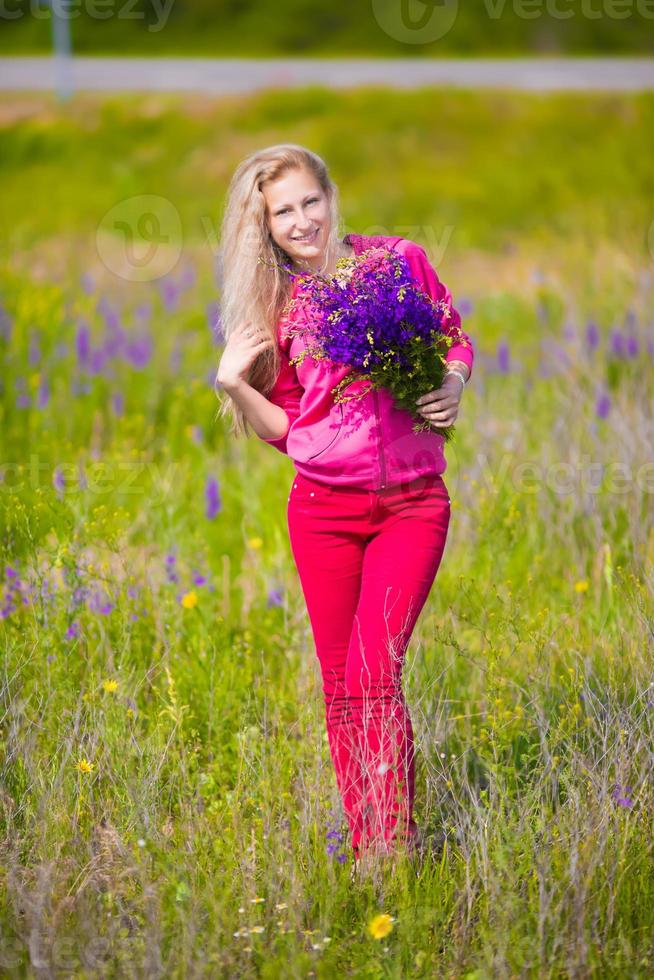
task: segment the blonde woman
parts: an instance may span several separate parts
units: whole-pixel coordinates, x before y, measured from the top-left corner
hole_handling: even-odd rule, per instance
[[[450,305],[452,327],[460,327],[460,317],[421,246],[399,236],[339,235],[338,192],[321,157],[300,145],[284,144],[261,149],[240,163],[231,179],[222,229],[223,290],[221,308],[225,344],[216,380],[226,394],[220,412],[231,414],[235,434],[247,433],[249,425],[261,439],[292,458],[296,472],[288,496],[287,520],[291,546],[306,604],[321,672],[329,744],[355,859],[365,851],[389,853],[403,844],[414,850],[418,836],[414,817],[414,745],[411,721],[401,686],[402,667],[410,637],[440,565],[450,520],[450,498],[442,476],[446,466],[440,428],[454,423],[473,362],[473,344],[464,332],[448,351],[445,383],[417,400],[419,411],[431,424],[433,430],[413,433],[413,419],[383,388],[346,403],[334,403],[331,391],[349,368],[305,357],[300,365],[290,363],[304,345],[301,337],[287,335],[296,314],[282,314],[298,287],[287,271],[334,273],[338,257],[352,257],[372,246],[394,249],[406,258],[416,282],[427,294]]]

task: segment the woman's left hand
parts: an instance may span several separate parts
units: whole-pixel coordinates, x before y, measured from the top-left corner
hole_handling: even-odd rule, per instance
[[[418,411],[436,428],[447,427],[454,424],[457,417],[463,386],[460,380],[456,375],[451,374],[446,376],[440,388],[422,395],[417,401]]]

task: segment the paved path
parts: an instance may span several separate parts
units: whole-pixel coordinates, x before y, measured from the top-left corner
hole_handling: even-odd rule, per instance
[[[27,91],[50,89],[57,83],[77,89],[104,91],[176,91],[219,95],[250,92],[271,87],[289,88],[312,84],[336,88],[346,88],[359,85],[382,85],[398,88],[451,85],[458,87],[487,88],[501,87],[537,91],[567,90],[620,91],[654,90],[654,58],[573,58],[373,59],[351,58],[323,59],[248,59],[75,57],[65,65],[50,57],[0,57],[0,90]]]

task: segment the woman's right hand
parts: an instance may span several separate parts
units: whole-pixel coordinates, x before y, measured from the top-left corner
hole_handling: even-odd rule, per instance
[[[249,321],[244,321],[234,329],[227,340],[219,365],[216,379],[219,384],[226,388],[236,385],[244,379],[252,364],[260,353],[273,344],[273,340],[267,336]]]

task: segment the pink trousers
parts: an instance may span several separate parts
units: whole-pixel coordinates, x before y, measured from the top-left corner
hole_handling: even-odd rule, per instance
[[[414,747],[412,723],[402,691],[401,676],[406,650],[416,622],[436,575],[445,546],[450,518],[450,497],[442,476],[435,474],[404,484],[376,491],[321,483],[296,472],[288,499],[287,518],[291,546],[305,600],[322,677],[328,737],[337,783],[350,830],[352,846],[357,857],[369,843],[387,849],[402,839],[410,846],[417,828],[413,816],[414,790]]]

